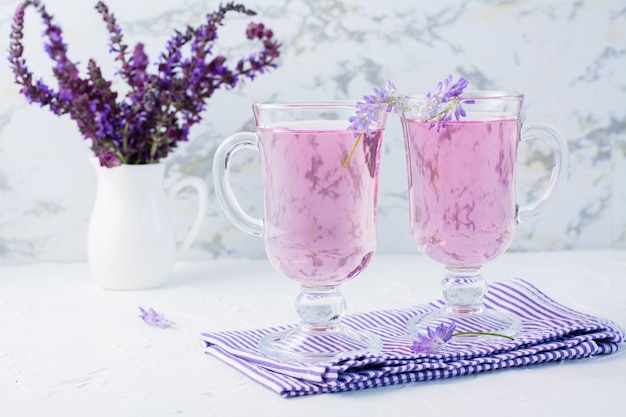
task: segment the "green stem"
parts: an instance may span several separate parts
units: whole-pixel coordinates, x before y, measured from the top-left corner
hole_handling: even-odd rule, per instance
[[[434,116],[430,118],[425,120],[426,121],[431,121],[437,119],[451,110],[454,106],[454,105],[458,103],[458,100],[452,100],[444,109],[440,111]]]
[[[148,163],[153,163],[158,148],[160,144],[159,138],[155,138],[152,144],[150,151],[149,159]]]
[[[505,338],[509,340],[515,340],[514,338],[506,335],[496,333],[484,332],[479,332],[468,331],[464,332],[459,332],[452,334],[452,337],[456,336],[469,335],[480,335],[493,336]]]
[[[124,154],[127,154],[128,144],[128,134],[129,124],[130,123],[126,122],[123,129],[123,150]]]
[[[127,162],[127,158],[122,153],[118,151],[114,151],[115,155],[119,158],[122,164],[126,164]]]
[[[356,149],[356,148],[360,141],[363,136],[363,133],[362,133],[358,135],[356,140],[344,163],[343,162],[342,168],[346,168],[352,156]]]

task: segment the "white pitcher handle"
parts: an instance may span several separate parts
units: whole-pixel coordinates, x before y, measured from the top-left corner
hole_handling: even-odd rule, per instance
[[[198,201],[195,219],[184,238],[177,242],[177,256],[180,256],[186,252],[191,246],[200,230],[201,225],[208,206],[208,200],[206,183],[201,178],[189,176],[183,178],[166,190],[166,193],[168,201],[173,202],[177,195],[184,189],[188,187],[196,190],[198,197]]]

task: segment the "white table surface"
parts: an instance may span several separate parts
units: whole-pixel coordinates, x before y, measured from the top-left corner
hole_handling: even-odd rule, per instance
[[[0,416],[117,416],[328,416],[351,415],[368,416],[413,415],[417,416],[548,415],[623,415],[626,386],[626,355],[621,351],[613,355],[563,363],[504,370],[443,381],[407,384],[340,394],[325,394],[285,400],[214,358],[202,353],[198,339],[201,332],[231,329],[244,329],[296,322],[293,304],[299,286],[275,272],[266,260],[225,259],[205,262],[177,262],[168,285],[159,289],[131,292],[103,291],[92,281],[87,264],[0,265]],[[517,276],[530,281],[557,301],[587,313],[607,317],[626,328],[626,251],[594,251],[507,253],[484,268],[487,280],[495,281]],[[438,283],[444,268],[426,258],[417,255],[377,255],[366,272],[343,286],[349,313],[408,306],[438,298]],[[163,330],[147,326],[138,316],[138,306],[154,308],[176,322],[176,327]]]

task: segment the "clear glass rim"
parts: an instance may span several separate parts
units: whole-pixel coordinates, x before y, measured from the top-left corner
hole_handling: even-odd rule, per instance
[[[357,101],[355,100],[322,100],[318,101],[314,100],[305,100],[299,101],[296,100],[292,101],[279,101],[257,102],[253,104],[253,109],[266,110],[304,109],[351,109],[356,107]]]
[[[461,99],[486,100],[495,100],[499,99],[512,100],[521,100],[525,97],[523,93],[511,90],[467,90],[461,95]],[[426,94],[411,94],[408,96],[409,100],[426,100]]]

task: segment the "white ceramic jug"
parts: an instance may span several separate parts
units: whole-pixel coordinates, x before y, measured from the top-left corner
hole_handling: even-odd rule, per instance
[[[112,168],[101,167],[98,160],[93,157],[92,161],[97,177],[97,191],[89,226],[87,255],[93,277],[102,288],[118,290],[137,290],[161,286],[166,281],[176,258],[190,247],[200,229],[201,223],[207,207],[207,195],[205,182],[197,177],[185,177],[166,190],[163,186],[165,163],[137,165],[123,165]],[[198,192],[198,205],[194,222],[183,239],[177,242],[171,216],[169,204],[181,190],[187,187],[193,187]]]

